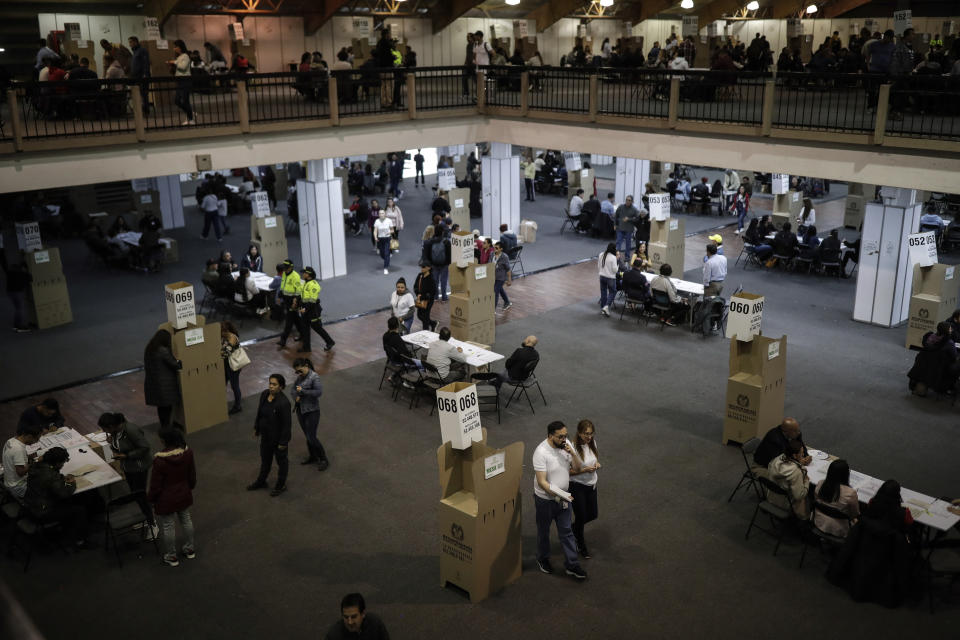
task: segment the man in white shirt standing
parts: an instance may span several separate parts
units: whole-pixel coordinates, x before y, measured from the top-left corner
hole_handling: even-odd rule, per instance
[[[703,267],[704,296],[707,297],[719,296],[723,288],[723,283],[727,274],[727,261],[726,257],[718,253],[718,249],[716,244],[712,242],[706,246],[706,260]]]
[[[222,241],[222,235],[223,235],[219,213],[219,208],[218,198],[212,186],[206,186],[206,192],[202,197],[200,203],[200,207],[204,214],[204,226],[201,234],[202,240],[208,237],[211,225],[213,226],[214,232],[218,242]]]
[[[4,445],[2,452],[3,480],[5,489],[17,499],[22,500],[26,492],[27,480],[27,473],[29,466],[27,446],[34,444],[39,440],[41,429],[39,425],[28,424],[21,427],[15,437],[9,439]]]
[[[474,59],[476,67],[486,66],[490,66],[490,59],[491,49],[488,43],[484,42],[484,34],[482,30],[479,30],[474,33]]]
[[[567,428],[561,421],[554,421],[547,426],[548,437],[537,446],[533,454],[533,466],[535,473],[534,485],[537,529],[537,561],[539,569],[545,573],[554,573],[550,561],[550,544],[549,537],[551,524],[555,521],[565,557],[565,573],[579,580],[585,580],[588,576],[579,564],[576,543],[572,530],[571,519],[572,509],[570,505],[573,499],[568,492],[570,470],[579,471],[583,463],[567,439]]]

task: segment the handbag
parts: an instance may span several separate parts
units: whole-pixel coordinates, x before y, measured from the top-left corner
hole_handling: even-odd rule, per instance
[[[239,346],[231,352],[228,358],[228,363],[232,371],[239,371],[246,366],[250,364],[251,361],[246,351],[242,346]]]
[[[399,243],[398,239],[394,238],[391,238],[389,246],[390,250],[398,250],[399,248]]]

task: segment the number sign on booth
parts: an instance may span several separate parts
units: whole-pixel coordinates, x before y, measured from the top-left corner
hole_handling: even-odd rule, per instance
[[[912,27],[912,10],[901,10],[894,12],[894,31],[897,36],[902,35],[905,30]]]
[[[923,267],[930,266],[937,263],[938,259],[935,235],[935,231],[928,231],[909,235],[908,239],[909,255],[912,262]]]
[[[190,324],[196,324],[194,289],[193,285],[187,282],[179,282],[166,285],[165,294],[168,322],[176,329],[184,329]]]
[[[440,190],[447,191],[454,189],[456,186],[455,169],[451,168],[442,168],[438,170],[438,186]]]
[[[764,302],[764,297],[756,294],[742,293],[732,296],[730,300],[726,331],[726,338],[731,339],[736,339],[742,342],[752,342],[755,335],[759,335],[761,331]]]
[[[789,174],[780,174],[776,173],[772,174],[771,193],[775,195],[780,195],[788,193],[789,189],[790,178]]]
[[[690,36],[696,36],[699,30],[698,21],[698,16],[694,15],[683,17],[681,34],[683,37]]]
[[[437,391],[437,406],[441,429],[441,435],[444,442],[450,441],[454,449],[465,449],[470,447],[472,442],[482,440],[482,431],[477,396],[476,385],[467,383],[457,382],[443,387]]]
[[[269,217],[271,213],[269,203],[269,198],[267,192],[262,191],[251,192],[250,197],[254,214],[259,218]]]
[[[475,242],[471,233],[454,233],[451,237],[452,261],[457,267],[464,268],[474,261],[474,250]]]
[[[652,220],[665,220],[669,218],[670,212],[670,199],[669,194],[665,193],[648,194],[648,209]]]
[[[580,154],[575,152],[564,152],[565,169],[566,168],[568,172],[580,171],[582,168],[582,162]]]
[[[19,223],[15,224],[18,246],[21,251],[33,251],[42,249],[39,223],[34,222],[28,223]]]

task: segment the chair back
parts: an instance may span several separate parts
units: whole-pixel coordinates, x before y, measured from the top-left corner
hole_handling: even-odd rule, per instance
[[[828,517],[837,520],[850,522],[850,516],[845,512],[831,505],[824,503],[819,500],[814,500],[813,505],[813,513],[819,512]]]
[[[753,454],[755,453],[761,442],[759,438],[753,437],[741,445],[741,452],[745,465],[748,470],[752,468],[752,464],[751,462]]]
[[[425,371],[443,382],[444,379],[439,373],[438,369],[432,364],[428,362],[425,359],[421,361],[424,371]]]
[[[925,223],[921,223],[919,229],[920,232],[935,231],[939,231],[941,227],[937,224]]]
[[[660,307],[669,308],[670,302],[669,295],[664,291],[657,289],[651,289],[652,296],[654,305]]]
[[[772,480],[764,476],[758,476],[765,495],[765,499],[768,498],[767,494],[771,493],[782,496],[787,499],[788,502],[792,503],[792,500],[789,489],[782,487]]]
[[[527,362],[524,366],[522,374],[522,381],[528,380],[534,372],[539,363],[539,357]]]

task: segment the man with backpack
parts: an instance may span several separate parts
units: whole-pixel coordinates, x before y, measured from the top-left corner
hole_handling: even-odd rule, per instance
[[[448,300],[447,291],[449,272],[449,267],[451,263],[451,243],[449,238],[442,231],[435,234],[430,246],[430,260],[433,267],[434,278],[438,286],[438,296],[444,301]]]

